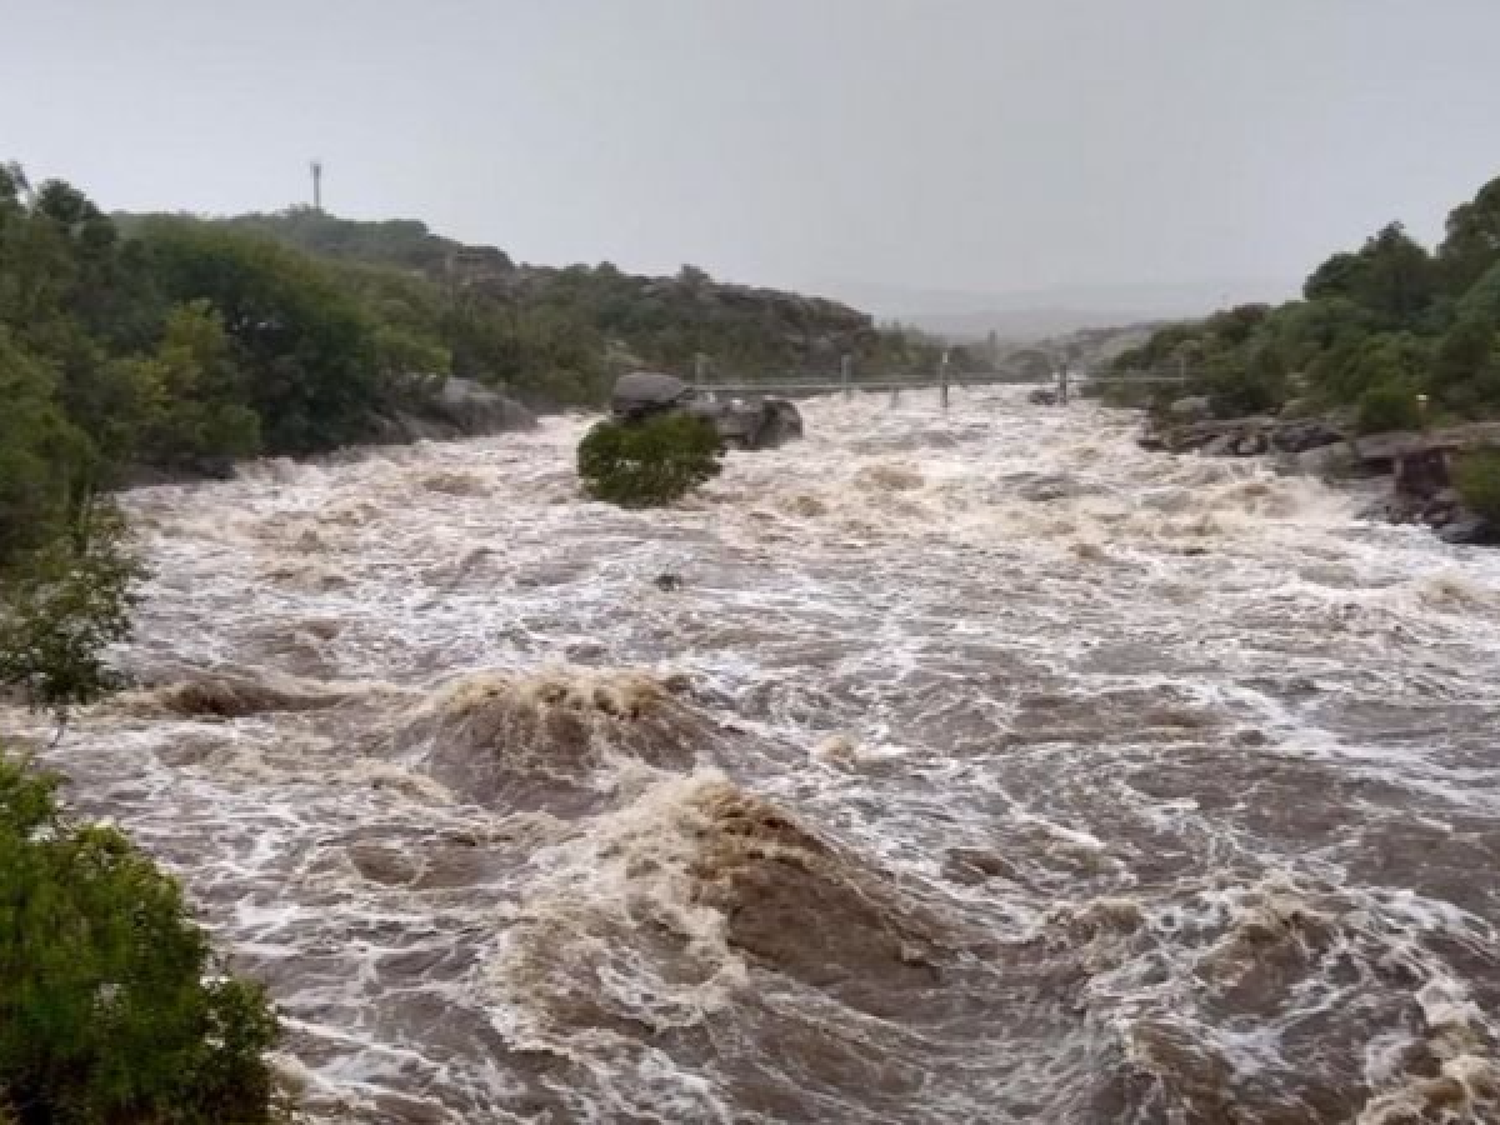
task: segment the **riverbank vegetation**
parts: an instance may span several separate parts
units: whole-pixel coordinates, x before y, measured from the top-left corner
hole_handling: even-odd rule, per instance
[[[609,264],[555,268],[517,265],[499,249],[467,246],[434,235],[418,221],[353,222],[307,208],[220,220],[168,214],[110,216],[65,181],[30,182],[19,166],[0,166],[0,401],[0,560],[49,541],[89,497],[133,479],[226,474],[236,459],[262,454],[298,456],[383,437],[393,418],[430,405],[450,375],[476,380],[539,408],[603,404],[615,374],[634,366],[738,378],[811,369],[831,374],[847,354],[862,372],[935,369],[942,348],[912,332],[877,328],[865,314],[828,300],[717,282],[689,265],[667,279],[629,275]]]
[[[178,884],[113,828],[82,822],[65,811],[58,798],[59,778],[36,768],[30,756],[0,744],[0,1121],[12,1125],[229,1125],[254,1125],[290,1119],[275,1089],[267,1054],[281,1035],[277,1015],[258,984],[226,972],[192,917]],[[128,635],[140,566],[128,548],[124,526],[110,509],[93,504],[30,554],[13,553],[0,572],[0,689],[53,716],[60,737],[72,708],[96,701],[120,684],[106,650]]]
[[[1425,421],[1432,422],[1493,417],[1500,413],[1500,179],[1495,179],[1448,215],[1445,239],[1432,251],[1415,241],[1398,222],[1389,224],[1355,250],[1335,254],[1308,275],[1301,299],[1277,306],[1251,305],[1223,311],[1200,322],[1163,327],[1144,344],[1117,357],[1116,372],[1189,373],[1188,385],[1170,387],[1171,397],[1206,395],[1216,415],[1226,418],[1267,411],[1347,410],[1364,432],[1414,428]]]

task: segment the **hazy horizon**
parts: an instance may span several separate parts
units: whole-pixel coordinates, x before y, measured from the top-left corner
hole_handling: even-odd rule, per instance
[[[309,199],[308,160],[324,160],[326,208],[348,218],[420,218],[436,231],[541,263],[608,260],[634,272],[663,273],[689,261],[723,278],[845,295],[859,287],[994,297],[1124,287],[1211,287],[1294,286],[1317,261],[1395,219],[1432,242],[1447,212],[1500,170],[1491,135],[1500,82],[1487,54],[1500,33],[1500,4],[1460,0],[1420,8],[1394,0],[1281,0],[1210,6],[1188,0],[1027,4],[988,0],[766,0],[752,6],[717,0],[567,0],[549,5],[332,1],[313,8],[281,0],[211,10],[182,0],[60,0],[11,12],[1,46],[0,157],[79,185],[108,210],[271,211]]]

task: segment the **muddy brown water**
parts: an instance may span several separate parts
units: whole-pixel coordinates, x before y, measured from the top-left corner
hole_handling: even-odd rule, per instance
[[[586,419],[551,419],[535,434],[379,451],[312,465],[259,463],[234,482],[146,489],[128,497],[156,572],[125,662],[140,689],[89,714],[55,756],[81,809],[114,818],[180,874],[236,965],[267,980],[291,1029],[280,1065],[321,1122],[950,1122],[1395,1123],[1500,1121],[1500,767],[1500,554],[1443,546],[1420,531],[1359,523],[1354,499],[1253,463],[1145,454],[1132,444],[1133,418],[1086,406],[1050,411],[998,394],[958,394],[946,417],[928,396],[807,403],[809,440],[780,452],[732,456],[724,476],[678,511],[630,514],[579,500],[570,457]]]

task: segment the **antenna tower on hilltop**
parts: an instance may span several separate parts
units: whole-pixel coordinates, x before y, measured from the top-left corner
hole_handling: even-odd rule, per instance
[[[315,159],[310,164],[313,184],[313,207],[317,212],[322,212],[321,185],[323,166],[320,160]]]

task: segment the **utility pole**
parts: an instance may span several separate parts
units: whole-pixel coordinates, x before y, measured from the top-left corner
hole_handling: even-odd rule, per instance
[[[320,160],[315,159],[310,164],[313,186],[313,207],[315,211],[322,212],[321,185],[323,166]]]

